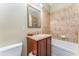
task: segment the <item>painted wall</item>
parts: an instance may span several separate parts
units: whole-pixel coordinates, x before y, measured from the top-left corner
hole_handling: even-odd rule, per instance
[[[14,3],[12,4],[8,3],[10,4],[6,3],[4,4],[0,4],[0,47],[6,46],[7,45],[16,43],[22,41],[24,39],[25,25],[25,17],[26,19],[25,15],[26,9],[25,8],[25,4],[23,3],[16,3],[18,4]]]
[[[26,5],[23,3],[2,3],[4,4],[0,4],[0,47],[6,46],[9,45],[14,44],[18,42],[24,41],[25,43],[24,38],[25,40],[25,32],[26,18]],[[24,45],[23,43],[23,47],[24,49]]]
[[[50,23],[51,33],[53,37],[54,38],[61,39],[61,36],[64,35],[65,35],[65,37],[66,39],[64,40],[68,41],[78,43],[78,36],[79,32],[78,34],[79,30],[79,19],[78,21],[79,17],[79,5],[75,4],[72,4],[66,7],[64,7],[64,4],[63,6],[64,8],[61,8],[58,10],[50,13]],[[65,6],[66,6],[66,5],[65,4]]]

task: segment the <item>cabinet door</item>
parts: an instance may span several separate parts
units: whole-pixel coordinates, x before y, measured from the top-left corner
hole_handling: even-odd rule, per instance
[[[47,40],[43,39],[39,41],[38,42],[38,55],[41,56],[46,56],[46,41]]]
[[[47,41],[47,56],[51,56],[51,37],[50,37],[46,39]]]
[[[34,40],[27,37],[27,54],[28,56],[30,52],[33,52],[36,56],[37,54],[37,42]]]

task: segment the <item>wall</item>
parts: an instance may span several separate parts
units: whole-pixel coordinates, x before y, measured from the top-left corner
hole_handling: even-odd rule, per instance
[[[55,12],[59,10],[67,7],[73,4],[74,3],[70,4],[72,3],[50,3],[49,6],[50,10],[48,11],[53,12]]]
[[[50,15],[49,11],[48,6],[47,4],[43,4],[42,13],[42,33],[45,34],[50,34]]]
[[[50,23],[51,33],[53,37],[54,38],[61,39],[62,34],[63,35],[67,36],[65,37],[66,39],[64,40],[68,41],[78,43],[78,36],[79,32],[78,34],[79,29],[78,31],[79,27],[79,19],[78,21],[79,17],[79,6],[76,4],[70,4],[70,5],[66,7],[62,6],[65,8],[61,8],[58,10],[50,13]],[[65,6],[66,6],[66,5],[65,4]]]
[[[23,3],[16,3],[18,4],[14,3],[11,4],[9,3],[10,4],[6,3],[4,4],[0,4],[0,47],[1,47],[12,44],[22,41],[24,39],[25,25],[25,12],[26,12],[25,8],[25,4]]]
[[[25,28],[26,22],[25,24],[26,20],[26,5],[23,3],[2,3],[4,4],[0,4],[0,47],[1,47],[13,44],[24,41],[25,43],[24,38],[25,40]],[[24,46],[24,44],[22,45]],[[25,47],[23,47],[23,48],[24,48]]]

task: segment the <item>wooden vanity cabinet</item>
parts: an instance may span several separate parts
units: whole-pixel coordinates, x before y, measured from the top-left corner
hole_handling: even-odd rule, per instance
[[[35,51],[35,55],[38,56],[51,56],[51,36],[47,36],[49,37],[46,37],[40,40],[37,40],[37,41],[32,38],[28,37],[27,38],[27,55],[31,52]]]

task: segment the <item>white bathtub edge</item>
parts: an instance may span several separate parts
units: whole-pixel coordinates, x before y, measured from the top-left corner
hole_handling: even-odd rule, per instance
[[[0,52],[10,49],[11,49],[18,46],[22,46],[22,42],[18,42],[20,43],[16,43],[11,45],[5,46],[0,48]]]
[[[64,46],[62,45],[63,43],[62,43],[62,40],[58,40],[58,39],[52,39],[52,48],[54,44],[54,46],[57,46],[67,51],[75,54],[75,55],[78,55],[78,47],[74,45],[72,46],[74,49],[69,48],[67,46],[65,47],[66,44],[64,44]],[[57,42],[55,43],[55,41],[54,40],[57,40],[58,41],[58,43]],[[68,45],[69,42],[67,44]],[[54,42],[53,42],[54,41]],[[64,42],[64,41],[63,41]],[[60,43],[59,42],[60,42]],[[71,43],[71,42],[70,42]],[[70,47],[71,47],[71,46]]]

